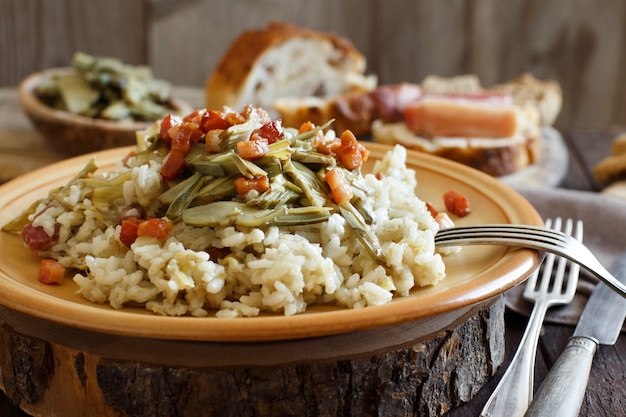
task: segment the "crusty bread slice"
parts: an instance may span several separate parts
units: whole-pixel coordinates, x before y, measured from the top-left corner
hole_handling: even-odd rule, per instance
[[[611,154],[603,159],[594,166],[593,171],[594,178],[599,182],[604,183],[626,178],[626,132],[615,137],[612,143]]]
[[[510,174],[538,162],[541,156],[540,130],[537,122],[539,116],[535,109],[529,108],[520,111],[520,127],[515,135],[505,138],[438,137],[430,138],[421,137],[410,131],[405,122],[385,123],[379,120],[375,121],[372,126],[373,139],[377,142],[391,144],[400,144],[410,149],[428,153],[456,161],[475,168],[496,177]]]
[[[218,109],[228,106],[240,111],[247,104],[269,109],[277,97],[315,97],[334,96],[348,91],[363,90],[370,90],[377,85],[377,77],[365,75],[366,63],[365,57],[347,39],[333,34],[311,30],[280,22],[270,22],[266,28],[244,31],[230,46],[205,84],[207,108]]]

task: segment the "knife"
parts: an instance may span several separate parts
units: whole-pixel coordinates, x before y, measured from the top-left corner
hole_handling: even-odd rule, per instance
[[[587,303],[573,334],[564,350],[546,377],[524,416],[529,417],[548,416],[577,417],[583,401],[594,356],[599,344],[614,345],[621,331],[626,313],[626,300],[607,286],[600,282],[593,291]],[[621,255],[612,267],[612,272],[621,282],[626,283],[626,253]]]

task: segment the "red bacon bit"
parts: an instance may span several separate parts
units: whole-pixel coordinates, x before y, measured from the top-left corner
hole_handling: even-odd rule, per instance
[[[43,259],[40,264],[38,272],[38,279],[41,283],[49,285],[50,284],[61,284],[65,273],[65,269],[58,261],[51,259]]]
[[[160,239],[166,238],[170,233],[173,226],[172,223],[162,218],[151,218],[143,221],[136,218],[129,218],[122,221],[120,233],[120,241],[129,248],[139,236],[148,236]]]
[[[180,151],[170,151],[166,157],[161,168],[160,172],[164,180],[168,181],[176,179],[182,172],[185,166],[185,154]]]
[[[445,193],[443,197],[445,206],[448,211],[454,214],[459,217],[464,217],[471,213],[471,209],[470,204],[468,199],[464,196],[452,190]]]
[[[341,145],[334,151],[342,164],[347,168],[351,170],[358,168],[368,159],[369,152],[363,145],[358,142],[354,134],[349,130],[345,130],[341,136]]]
[[[323,154],[328,155],[332,154],[337,149],[341,146],[341,140],[338,138],[328,139],[323,135],[316,135],[311,142],[316,151]]]
[[[353,193],[349,185],[346,181],[343,172],[337,168],[333,168],[328,170],[324,177],[324,181],[328,184],[331,191],[331,196],[334,202],[338,204],[346,201],[350,201],[353,197]]]
[[[264,192],[270,189],[270,184],[268,176],[262,176],[249,179],[248,178],[240,177],[234,180],[234,184],[237,194],[242,195],[247,195],[250,191],[255,190],[259,192]]]
[[[274,120],[265,124],[259,128],[254,131],[251,136],[251,140],[258,140],[258,138],[262,138],[266,140],[270,144],[274,143],[280,139],[284,138],[284,132],[280,120]]]
[[[298,133],[301,134],[315,129],[316,128],[315,124],[310,121],[308,121],[303,123],[302,123],[298,130]]]
[[[244,116],[236,112],[229,112],[231,113],[226,113],[225,118],[225,120],[232,125],[230,126],[244,123],[246,119],[245,118]]]
[[[51,236],[48,235],[42,226],[33,226],[32,221],[23,227],[21,232],[21,236],[23,240],[30,249],[34,251],[44,251],[49,249],[57,243],[58,239],[58,233],[60,228],[59,224],[55,225],[55,233]]]
[[[196,123],[192,122],[185,122],[181,125],[172,126],[168,132],[168,134],[171,139],[171,151],[180,151],[186,155],[189,151],[191,143],[198,142],[205,134],[200,130],[200,126]]]
[[[139,218],[131,217],[126,219],[122,220],[121,225],[120,236],[120,240],[125,246],[130,247],[134,243],[138,236],[138,228],[141,221]]]
[[[216,129],[224,130],[232,126],[232,123],[226,119],[224,112],[213,110],[207,110],[204,114],[200,123],[201,128],[205,133],[210,131]]]
[[[177,115],[168,114],[162,119],[160,127],[159,136],[160,138],[169,142],[171,138],[168,133],[172,127],[179,125],[183,122]]]
[[[151,218],[141,222],[138,226],[137,233],[138,237],[143,236],[148,236],[153,237],[159,239],[163,239],[168,236],[171,231],[173,226],[172,223],[162,218]]]
[[[252,160],[261,157],[266,154],[269,150],[269,146],[267,138],[260,137],[254,138],[248,141],[243,141],[237,142],[237,149],[239,153],[242,158],[248,160]]]
[[[202,109],[198,109],[189,114],[183,118],[183,122],[192,122],[197,124],[200,125],[202,121],[204,116],[207,112],[206,110]]]
[[[436,218],[439,213],[437,209],[433,206],[431,202],[427,201],[426,203],[425,201],[426,207],[427,209],[433,218]]]

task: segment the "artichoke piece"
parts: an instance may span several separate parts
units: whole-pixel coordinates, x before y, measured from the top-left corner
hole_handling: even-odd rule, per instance
[[[277,187],[273,187],[268,191],[262,193],[258,196],[247,201],[246,205],[258,207],[262,209],[277,208],[287,204],[288,203],[297,201],[301,196],[301,194],[285,188]]]
[[[194,170],[198,172],[216,177],[228,175],[241,175],[247,178],[251,178],[263,176],[268,176],[268,173],[254,163],[246,160],[232,151],[207,156],[206,158],[196,158],[192,163]]]
[[[157,140],[159,134],[160,128],[159,122],[154,122],[152,125],[143,130],[136,131],[135,135],[137,146],[138,152],[143,152],[148,150]]]
[[[145,121],[155,120],[163,117],[170,113],[170,109],[166,107],[145,98],[138,103],[130,108],[132,115],[138,120],[147,120]]]
[[[258,209],[239,202],[229,201],[219,201],[186,209],[182,214],[182,219],[185,224],[198,227],[222,227],[233,226],[258,227],[274,225],[279,226],[287,225],[291,226],[317,223],[327,220],[331,212],[331,207],[311,207],[289,208],[284,206],[276,209]]]
[[[235,196],[236,194],[233,177],[224,177],[214,178],[210,180],[206,179],[204,185],[201,190],[197,193],[196,201],[202,204],[216,201]]]
[[[319,179],[316,174],[303,164],[296,161],[287,161],[283,167],[284,173],[292,179],[294,183],[300,187],[312,206],[324,207],[328,201],[326,184]]]
[[[119,100],[112,103],[104,109],[101,113],[101,117],[105,119],[114,120],[123,120],[130,119],[132,115],[130,107],[122,100]]]
[[[351,203],[346,201],[339,204],[339,208],[342,215],[348,224],[356,233],[359,240],[374,259],[380,262],[383,262],[381,246],[377,236],[372,232],[370,228],[365,222],[361,215]]]
[[[122,96],[125,101],[135,106],[139,105],[144,99],[148,94],[148,86],[141,78],[136,76],[131,72],[127,71],[127,79],[126,88],[122,92]]]
[[[239,171],[241,175],[245,177],[250,179],[255,177],[259,177],[268,176],[268,173],[253,162],[246,160],[237,154],[232,154],[232,158],[235,165]]]
[[[85,178],[89,176],[95,172],[98,168],[96,164],[95,165],[95,161],[92,157],[87,163],[81,170],[81,171],[74,176],[68,183],[68,185],[75,183],[78,179]]]
[[[1,230],[5,232],[13,233],[17,233],[21,231],[25,225],[29,223],[29,217],[31,214],[35,214],[37,208],[42,201],[42,199],[38,199],[32,203],[29,207],[24,210],[16,217],[4,225],[3,225]]]
[[[287,179],[284,174],[280,173],[272,177],[270,190],[260,194],[258,196],[248,200],[246,204],[264,209],[269,208],[276,208],[289,203],[295,202],[301,198],[302,194],[302,189]]]
[[[332,207],[318,207],[308,206],[304,207],[288,208],[286,213],[275,217],[271,224],[277,226],[293,226],[313,224],[323,222],[328,220]]]
[[[87,162],[87,164],[74,177],[70,179],[66,185],[62,187],[57,187],[49,191],[47,201],[60,197],[59,193],[73,184],[80,180],[88,179],[98,169],[93,158]],[[18,232],[29,222],[28,217],[32,214],[34,214],[39,204],[47,199],[38,199],[34,202],[18,216],[4,225],[3,225],[2,230],[8,232]]]
[[[119,185],[108,185],[104,186],[101,186],[93,189],[92,194],[92,200],[94,207],[99,208],[105,208],[109,207],[116,201],[124,197],[123,192],[123,186]]]
[[[220,149],[224,151],[235,149],[237,142],[249,140],[250,137],[253,131],[262,125],[258,115],[256,112],[251,112],[247,120],[243,123],[233,125],[221,132],[219,136],[220,140]]]
[[[173,203],[176,198],[188,187],[190,183],[197,181],[197,176],[201,176],[203,174],[197,173],[191,176],[176,184],[161,194],[158,198],[159,202],[165,205],[169,205]]]
[[[233,164],[226,160],[222,161],[216,160],[209,160],[196,158],[196,160],[192,161],[191,164],[194,170],[195,171],[207,175],[214,177],[223,177],[227,175],[232,175],[237,172],[236,168]]]
[[[132,171],[126,171],[122,173],[109,179],[108,182],[111,185],[122,185],[123,183],[132,179]]]
[[[308,141],[318,134],[317,133],[326,129],[334,122],[333,118],[326,123],[311,130],[297,135],[291,139],[291,143],[294,144],[301,141]]]
[[[177,219],[182,214],[183,210],[187,208],[196,197],[203,184],[206,177],[199,173],[195,173],[191,177],[184,181],[185,185],[176,196],[168,208],[166,215],[169,219]]]
[[[306,164],[318,164],[327,166],[331,166],[336,164],[336,160],[333,156],[327,155],[321,153],[309,151],[310,152],[295,151],[292,156],[292,160],[294,160]]]
[[[182,212],[182,219],[185,224],[198,227],[224,227],[236,225],[242,225],[254,227],[265,225],[276,216],[285,212],[285,209],[273,210],[261,210],[245,205],[247,204],[231,201],[218,201],[204,205],[192,207],[187,209]]]
[[[61,77],[57,77],[56,81],[63,104],[68,111],[77,114],[86,114],[91,107],[98,101],[100,94],[98,90],[91,87],[84,79],[77,75],[72,74]]]
[[[370,203],[369,188],[359,170],[351,171],[344,168],[341,168],[344,174],[344,178],[349,182],[353,195],[351,202],[354,206],[364,218],[365,223],[370,224],[372,223],[375,217],[374,211]]]

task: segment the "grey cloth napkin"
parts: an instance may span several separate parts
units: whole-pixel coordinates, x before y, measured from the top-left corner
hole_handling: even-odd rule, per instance
[[[557,217],[579,219],[583,220],[584,226],[583,243],[593,252],[603,265],[609,269],[613,263],[626,249],[626,201],[596,193],[558,189],[517,189],[521,194],[530,202],[544,219]],[[553,323],[569,325],[576,325],[589,295],[599,280],[582,268],[574,301],[568,305],[552,307],[548,311],[545,321]],[[505,301],[508,308],[520,314],[528,315],[533,305],[522,297],[525,282],[506,292]]]

